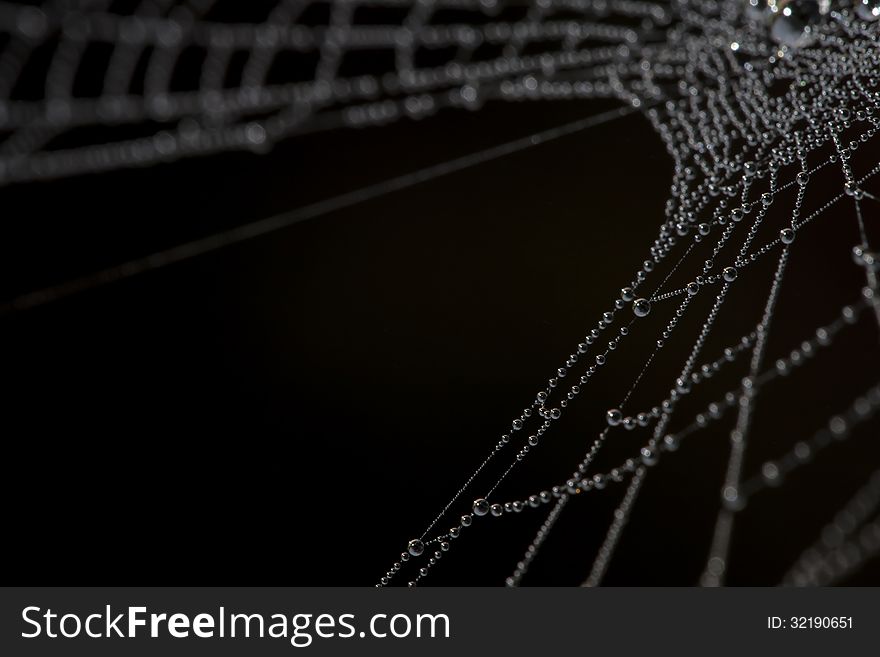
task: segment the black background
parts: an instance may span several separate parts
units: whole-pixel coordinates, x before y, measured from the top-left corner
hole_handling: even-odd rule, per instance
[[[365,203],[205,256],[2,318],[4,401],[4,542],[10,578],[20,583],[371,585],[389,567],[409,539],[418,536],[628,282],[657,234],[671,177],[672,164],[644,117],[633,116]],[[296,138],[263,155],[237,154],[2,189],[5,238],[0,247],[3,300],[235,225],[245,223],[604,110],[612,104],[572,103],[490,104],[477,113],[446,111],[428,120]],[[694,584],[706,558],[727,452],[727,420],[693,436],[650,474],[606,579],[607,584]],[[845,444],[835,445],[781,489],[764,493],[737,520],[729,583],[773,584],[878,463],[877,424],[864,426]],[[878,378],[877,326],[868,312],[832,348],[759,396],[746,472],[806,437]],[[786,353],[858,296],[865,278],[848,256],[859,235],[849,198],[798,234],[771,334],[767,363]],[[641,323],[524,465],[499,491],[502,502],[564,481],[637,373],[675,306],[666,301]],[[431,573],[425,584],[501,584],[520,558],[544,515],[534,512],[477,523]],[[622,487],[572,502],[523,583],[574,584],[585,578]],[[741,273],[699,362],[711,360],[760,319],[776,257]],[[651,406],[667,395],[712,298],[706,294],[654,362],[629,408]],[[633,454],[646,435],[615,433],[598,465],[604,469]],[[831,167],[809,187],[807,210],[840,190],[841,172]],[[791,192],[778,200],[756,242],[772,240],[787,222]],[[745,364],[708,383],[693,412],[735,386]],[[692,279],[701,259],[692,258],[669,283],[676,288]],[[877,202],[864,201],[868,230],[880,240]],[[867,144],[854,164],[858,173],[877,161],[877,146]],[[452,509],[455,519],[485,489],[486,479]],[[879,583],[876,566],[849,583]],[[686,404],[672,429],[689,422]]]

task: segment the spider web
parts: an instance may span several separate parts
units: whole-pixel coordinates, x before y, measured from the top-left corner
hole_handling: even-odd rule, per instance
[[[880,323],[876,254],[869,238],[878,198],[868,190],[879,170],[878,24],[861,8],[800,0],[765,3],[550,0],[501,3],[490,0],[211,2],[95,2],[0,3],[0,130],[0,182],[7,184],[142,166],[231,150],[265,151],[286,138],[343,127],[362,128],[427,117],[447,107],[476,111],[486,102],[616,98],[624,109],[572,127],[577,130],[634,111],[644,112],[676,165],[665,216],[634,274],[590,331],[444,507],[379,580],[385,586],[409,570],[414,586],[476,525],[548,509],[545,521],[506,584],[518,586],[564,509],[579,498],[622,489],[620,501],[584,585],[600,585],[649,473],[693,434],[732,418],[719,511],[700,583],[711,586],[725,583],[735,522],[750,501],[871,421],[880,408],[880,386],[870,386],[815,433],[750,476],[743,466],[763,388],[818,359],[857,322]],[[852,252],[853,266],[864,269],[863,288],[838,291],[847,304],[773,362],[766,346],[798,237],[841,207],[860,233]],[[655,346],[567,480],[515,500],[502,497],[503,485],[525,459],[533,458],[558,421],[624,347],[640,338]],[[879,551],[876,473],[784,577],[787,584],[830,584],[856,570]],[[670,393],[647,407],[633,406],[642,380],[671,336],[686,330],[696,336],[670,379]],[[753,328],[716,354],[705,355],[726,298],[746,278],[756,308]],[[69,292],[177,261],[287,224],[277,223],[193,246],[74,285]],[[645,433],[644,445],[617,467],[599,471],[595,462],[610,435],[626,431]],[[733,390],[711,390],[714,374],[743,364],[744,376]],[[711,401],[690,420],[679,421],[681,402],[704,392]],[[478,157],[413,175],[415,182],[486,159]],[[350,197],[346,203],[410,185],[405,179]],[[775,261],[771,280],[760,282],[756,263]],[[513,145],[513,150],[566,134],[564,130]],[[812,181],[837,174],[830,195]],[[662,313],[666,323],[658,331],[646,319]],[[439,522],[451,519],[452,529],[438,531]]]
[[[620,57],[622,47],[669,19],[666,9],[642,1],[614,3],[617,21],[603,20],[610,11],[607,3],[560,0],[536,3],[454,0],[411,2],[392,0],[240,2],[218,0],[107,2],[48,2],[40,6],[0,4],[0,26],[5,36],[0,62],[0,129],[7,135],[0,149],[0,182],[9,183],[109,170],[231,150],[263,151],[291,136],[336,128],[374,126],[405,118],[418,120],[450,106],[475,110],[490,99],[616,97],[601,68]]]

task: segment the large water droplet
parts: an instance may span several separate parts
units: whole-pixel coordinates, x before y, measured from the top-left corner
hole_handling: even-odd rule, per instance
[[[830,3],[826,0],[783,0],[777,4],[771,27],[771,36],[777,43],[795,48],[807,46],[814,42],[816,37],[816,27],[823,16],[828,13]]]
[[[880,0],[856,0],[855,11],[859,18],[863,20],[870,21],[877,20],[880,16]]]

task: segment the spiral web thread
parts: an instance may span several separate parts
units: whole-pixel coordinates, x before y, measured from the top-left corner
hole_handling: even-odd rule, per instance
[[[192,0],[179,4],[165,0],[75,2],[59,0],[38,6],[0,3],[0,28],[4,46],[0,55],[0,128],[6,137],[0,149],[0,180],[5,183],[108,170],[230,150],[264,150],[286,137],[340,127],[378,125],[406,117],[418,120],[450,105],[476,109],[488,99],[548,96],[614,97],[615,91],[597,68],[615,59],[619,44],[637,42],[639,30],[626,24],[667,20],[668,11],[644,2],[620,2],[622,24],[597,20],[609,11],[605,2],[566,0],[502,5],[493,0],[363,0],[243,2],[232,0]],[[562,84],[536,90],[538,78],[546,83],[575,73],[580,85]]]
[[[442,510],[379,581],[386,586],[410,568],[413,586],[429,575],[432,567],[478,523],[497,522],[492,516],[550,511],[507,584],[518,585],[563,511],[576,498],[625,485],[625,491],[584,585],[600,584],[647,476],[685,439],[725,417],[734,417],[719,512],[701,583],[710,586],[724,584],[736,516],[758,492],[784,484],[786,477],[872,419],[880,408],[880,386],[871,386],[817,432],[751,476],[743,468],[761,388],[818,358],[855,322],[880,323],[877,261],[870,236],[880,200],[868,190],[880,167],[876,139],[880,118],[878,24],[846,3],[748,3],[681,0],[669,3],[628,0],[547,0],[503,3],[492,0],[361,0],[253,2],[148,0],[38,3],[0,3],[0,183],[9,184],[147,165],[230,150],[264,151],[292,136],[342,127],[369,127],[399,120],[419,120],[447,107],[475,111],[488,101],[529,101],[606,98],[619,100],[623,108],[569,129],[581,129],[635,111],[644,112],[676,166],[665,215],[641,266],[591,331]],[[522,499],[502,502],[494,494],[522,460],[533,458],[552,427],[629,339],[644,331],[639,314],[669,316],[654,349],[618,406],[622,412],[589,445],[569,480]],[[861,238],[852,250],[854,265],[864,269],[864,288],[841,292],[849,303],[775,363],[765,347],[798,233],[816,229],[833,208],[853,217]],[[785,575],[784,584],[833,584],[878,552],[877,473]],[[687,319],[698,331],[667,398],[644,410],[625,406],[666,341]],[[718,354],[703,354],[727,295],[746,278],[762,310],[751,330]],[[669,431],[680,399],[710,387],[710,378],[738,361],[748,365],[741,385],[720,395],[681,429]],[[648,433],[643,448],[616,468],[597,473],[593,463],[609,436],[628,429]],[[775,258],[775,272],[762,296],[753,264]],[[825,198],[811,180],[837,171],[839,191]],[[476,153],[474,159],[414,174],[416,182],[487,159]],[[483,490],[493,512],[485,518],[470,513],[474,490]],[[816,10],[806,28],[781,10],[787,5]],[[347,198],[348,204],[410,184],[404,179]],[[211,249],[286,225],[278,223],[220,239]],[[450,531],[438,533],[435,526],[463,504],[465,516]],[[205,252],[201,245],[155,261],[167,264]],[[491,153],[494,158],[552,137],[538,133],[529,142]],[[699,317],[694,300],[713,298],[709,312]],[[507,459],[492,479],[486,466]],[[114,279],[103,275],[73,291]]]

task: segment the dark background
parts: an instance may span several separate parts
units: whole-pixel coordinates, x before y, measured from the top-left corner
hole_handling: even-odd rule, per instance
[[[644,117],[636,115],[191,260],[2,318],[4,402],[4,543],[11,581],[32,584],[373,584],[456,491],[634,274],[657,234],[671,177],[672,164]],[[611,103],[489,104],[478,113],[450,110],[430,119],[365,130],[344,130],[291,140],[263,156],[238,154],[3,189],[2,301],[190,240],[602,111]],[[728,451],[729,418],[692,437],[650,473],[605,583],[694,585],[705,561]],[[877,422],[830,449],[781,489],[765,492],[737,519],[729,584],[773,584],[878,464]],[[878,328],[868,312],[833,347],[759,396],[746,474],[808,436],[878,378]],[[833,319],[843,304],[856,300],[865,278],[848,256],[858,237],[850,199],[798,234],[771,334],[767,364]],[[564,481],[638,372],[675,305],[659,305],[588,387],[521,469],[498,490],[502,502]],[[424,584],[500,584],[510,574],[544,517],[535,511],[476,524],[434,570]],[[585,577],[624,487],[572,501],[523,584],[577,584]],[[741,273],[699,362],[707,362],[760,319],[776,257]],[[647,373],[630,408],[651,406],[667,395],[712,300],[706,293]],[[598,463],[604,470],[645,443],[645,431],[614,434]],[[737,385],[746,361],[708,383],[693,412]],[[841,188],[842,175],[831,167],[809,187],[807,211]],[[757,237],[758,245],[775,238],[793,198],[786,193]],[[456,519],[495,477],[488,477],[451,510]],[[701,259],[692,259],[669,283],[676,288],[692,279]],[[879,240],[878,203],[864,201],[869,231]],[[869,143],[854,164],[858,173],[877,161],[877,148]],[[876,565],[847,583],[880,584]],[[685,404],[673,430],[693,417]]]

